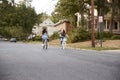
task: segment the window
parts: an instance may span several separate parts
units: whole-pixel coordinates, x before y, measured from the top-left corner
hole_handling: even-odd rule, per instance
[[[107,29],[109,29],[110,23],[109,19],[107,22]]]
[[[119,15],[119,8],[117,6],[115,9],[115,15]]]
[[[114,29],[117,30],[118,28],[118,23],[116,22],[114,22]]]

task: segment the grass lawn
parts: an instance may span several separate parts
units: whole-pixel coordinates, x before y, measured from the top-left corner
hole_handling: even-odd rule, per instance
[[[95,48],[91,47],[91,41],[80,42],[74,43],[69,43],[68,42],[67,47],[80,49],[84,49],[97,50],[120,50],[120,40],[107,40],[103,42],[102,41],[102,46],[101,48],[100,44],[97,43],[95,46]],[[59,40],[54,40],[49,42],[50,45],[54,45],[57,46],[58,44],[58,47],[60,43]]]
[[[107,40],[103,42],[102,41],[102,46],[101,48],[100,44],[97,43],[95,46],[95,48],[91,47],[91,41],[80,42],[74,43],[67,43],[67,47],[70,48],[78,49],[82,49],[95,50],[120,50],[120,40]],[[57,40],[55,40],[49,41],[49,45],[56,46],[60,46],[60,42],[58,38]],[[29,43],[38,44],[42,44],[42,42],[38,41],[28,41],[30,42],[26,42]]]

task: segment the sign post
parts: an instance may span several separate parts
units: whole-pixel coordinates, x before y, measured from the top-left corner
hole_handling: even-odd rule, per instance
[[[102,48],[102,33],[101,35],[102,29],[103,17],[104,16],[99,16],[98,20],[99,24],[99,28],[98,29],[99,35],[100,45]]]

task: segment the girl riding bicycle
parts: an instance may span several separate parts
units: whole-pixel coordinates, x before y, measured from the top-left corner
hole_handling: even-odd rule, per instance
[[[64,41],[65,45],[66,45],[67,38],[68,36],[65,31],[64,29],[60,34],[60,43],[62,47]]]
[[[42,39],[43,43],[42,46],[44,46],[44,43],[46,39],[46,43],[48,40],[48,33],[45,27],[42,32]],[[47,42],[46,44],[47,46]]]

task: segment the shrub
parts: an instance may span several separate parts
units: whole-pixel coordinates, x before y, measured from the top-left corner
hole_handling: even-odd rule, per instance
[[[114,35],[110,32],[102,32],[103,38],[111,39],[110,38]]]
[[[75,43],[73,42],[78,42],[88,40],[90,40],[91,36],[90,32],[89,32],[84,29],[80,28],[75,28],[77,29],[73,29],[69,34],[70,42]]]
[[[54,35],[50,36],[50,40],[60,39],[59,38],[59,34],[60,33],[56,32],[54,33],[52,34]]]
[[[32,39],[34,39],[34,41],[42,41],[42,37],[38,36],[36,36]]]
[[[114,35],[110,38],[113,39],[120,39],[120,35]]]
[[[98,39],[102,38],[103,39],[112,39],[110,38],[114,35],[110,32],[100,32],[102,33],[96,32],[95,34],[95,38]]]

